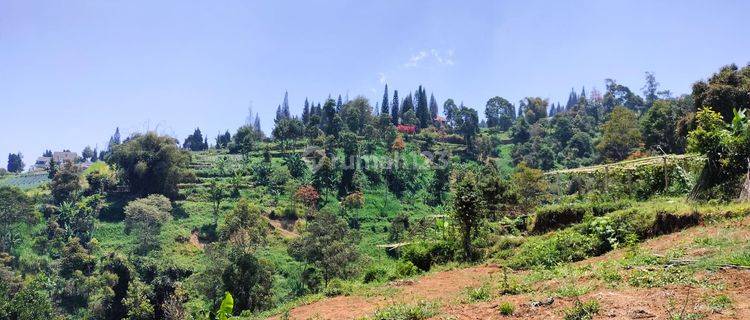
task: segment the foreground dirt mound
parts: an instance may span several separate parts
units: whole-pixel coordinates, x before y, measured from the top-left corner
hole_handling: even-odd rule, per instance
[[[655,286],[635,287],[627,285],[627,279],[620,280],[619,285],[609,285],[595,279],[579,278],[575,285],[589,288],[581,296],[558,294],[566,284],[558,279],[540,282],[527,293],[511,295],[499,295],[495,290],[488,300],[479,302],[468,302],[467,289],[481,286],[488,283],[498,283],[503,276],[500,267],[488,265],[433,273],[415,280],[406,280],[390,283],[369,293],[331,298],[295,308],[290,312],[290,319],[357,319],[371,315],[381,308],[399,303],[411,304],[420,301],[436,302],[439,306],[438,314],[432,319],[562,319],[565,313],[579,301],[597,300],[600,309],[595,319],[671,319],[676,317],[682,319],[704,318],[713,319],[750,319],[750,270],[745,268],[712,268],[695,273],[696,282],[678,282]],[[750,218],[715,225],[701,226],[649,240],[642,244],[641,248],[655,255],[664,255],[676,248],[686,248],[681,259],[688,261],[717,250],[693,245],[698,238],[721,238],[736,244],[738,248],[744,248],[750,241]],[[624,250],[617,250],[605,255],[578,262],[571,266],[579,268],[593,266],[598,263],[616,261],[624,256]],[[728,305],[722,308],[713,308],[710,301],[719,296],[728,298]],[[672,265],[643,266],[665,274],[674,273]],[[501,315],[501,306],[508,303],[514,306],[513,315]],[[634,267],[622,272],[633,272],[643,267]],[[514,275],[521,276],[529,272],[515,272]]]
[[[501,271],[497,266],[480,266],[476,267],[433,273],[417,280],[406,280],[389,283],[383,290],[386,294],[369,297],[354,296],[341,296],[323,300],[295,308],[290,313],[290,319],[357,319],[374,313],[378,308],[396,303],[411,303],[424,300],[448,302],[460,295],[469,287],[476,287],[489,278],[491,274]]]
[[[445,306],[438,317],[432,319],[563,319],[565,310],[574,306],[575,302],[595,299],[600,304],[600,311],[594,319],[670,319],[681,314],[684,316],[677,319],[694,319],[688,315],[701,314],[700,319],[750,319],[750,270],[724,270],[719,272],[712,281],[726,284],[725,294],[733,301],[733,309],[718,312],[710,310],[696,303],[708,295],[708,290],[687,286],[673,286],[645,289],[638,288],[614,289],[600,289],[577,298],[557,298],[547,305],[534,303],[539,298],[532,295],[515,295],[505,296],[486,302],[471,304],[460,304]],[[516,308],[511,316],[501,315],[500,307],[503,302],[511,302]]]

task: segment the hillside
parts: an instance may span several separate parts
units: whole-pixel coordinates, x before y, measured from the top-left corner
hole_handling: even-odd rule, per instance
[[[374,316],[379,319],[387,312],[393,312],[393,319],[407,319],[406,314],[417,314],[418,308],[434,319],[538,319],[561,318],[572,311],[578,301],[596,301],[599,307],[595,318],[638,319],[694,319],[698,318],[719,319],[742,319],[750,317],[750,268],[748,259],[750,235],[750,216],[726,221],[710,223],[652,239],[636,246],[615,250],[602,256],[547,269],[505,272],[497,263],[473,267],[453,266],[449,270],[432,272],[428,275],[392,282],[381,286],[358,289],[346,296],[325,299],[291,309],[287,315],[292,319],[356,319]],[[507,302],[514,307],[511,315],[502,315],[501,306]],[[505,281],[512,285],[506,288]]]
[[[217,136],[213,145],[198,127],[183,140],[154,131],[136,132],[123,139],[117,127],[105,151],[89,147],[63,161],[41,161],[36,174],[23,173],[22,156],[13,153],[0,182],[0,319],[23,320],[123,319],[134,320],[233,320],[262,318],[291,319],[426,319],[561,318],[572,320],[599,318],[746,318],[745,290],[748,286],[750,204],[742,197],[750,192],[750,117],[726,104],[710,106],[704,100],[726,93],[726,85],[747,94],[744,82],[722,82],[725,77],[750,80],[750,67],[726,66],[689,96],[657,96],[654,75],[646,75],[651,94],[645,99],[609,79],[604,94],[572,93],[566,106],[529,96],[516,105],[498,96],[488,99],[483,122],[477,110],[448,98],[443,105],[445,117],[438,116],[438,102],[422,87],[389,105],[389,89],[376,113],[367,97],[328,99],[318,104],[306,102],[300,116],[292,115],[287,98],[278,108],[272,132],[264,134],[257,115],[251,115],[245,125]]]

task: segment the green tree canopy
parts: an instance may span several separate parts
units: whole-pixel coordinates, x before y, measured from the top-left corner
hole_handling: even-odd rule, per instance
[[[692,95],[695,102],[696,109],[709,108],[720,113],[725,122],[730,122],[733,117],[733,110],[750,109],[750,64],[740,69],[734,63],[723,67],[709,78],[707,82],[703,81],[696,82],[693,86]]]
[[[637,116],[634,112],[624,107],[615,107],[609,118],[602,126],[602,136],[597,147],[603,159],[607,161],[620,161],[626,158],[641,145],[642,141],[641,133],[638,126]]]
[[[122,176],[129,187],[131,193],[140,196],[152,194],[162,194],[171,199],[177,198],[178,194],[177,184],[191,177],[186,169],[190,161],[190,154],[177,146],[177,142],[173,137],[159,135],[154,132],[149,132],[145,134],[135,134],[122,144],[115,146],[111,155],[108,159],[108,163],[115,166],[122,171]]]

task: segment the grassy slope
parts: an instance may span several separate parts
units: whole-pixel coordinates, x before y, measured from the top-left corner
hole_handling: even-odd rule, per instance
[[[750,306],[746,302],[750,295],[750,273],[727,267],[750,268],[750,218],[746,216],[749,204],[731,204],[724,206],[705,206],[697,209],[713,218],[719,214],[731,217],[726,219],[706,219],[705,224],[648,240],[640,244],[615,250],[604,255],[573,263],[564,263],[553,267],[503,273],[500,268],[490,266],[491,270],[473,267],[451,271],[437,271],[417,279],[416,283],[403,286],[385,285],[379,290],[369,288],[342,298],[328,299],[290,310],[292,318],[318,315],[322,318],[351,319],[374,314],[376,319],[386,314],[392,317],[420,314],[432,314],[437,319],[504,319],[499,310],[501,304],[511,305],[515,317],[534,319],[561,318],[564,314],[574,311],[575,301],[595,301],[599,306],[598,316],[628,318],[638,314],[656,316],[660,318],[678,316],[682,319],[712,318],[731,319],[742,319],[750,316]],[[645,207],[655,206],[662,208],[674,206],[675,210],[695,208],[662,199],[639,204]],[[453,279],[460,288],[444,287],[436,291],[427,289],[424,284],[438,285],[437,279]],[[529,301],[543,301],[551,296],[555,302],[549,306],[531,307]]]

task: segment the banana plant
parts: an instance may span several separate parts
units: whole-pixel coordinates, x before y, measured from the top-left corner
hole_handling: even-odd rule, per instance
[[[743,132],[745,132],[748,126],[748,120],[745,109],[738,110],[733,108],[733,114],[734,114],[732,122],[732,129],[734,134],[740,134]]]
[[[216,320],[225,320],[240,319],[232,315],[233,311],[233,306],[234,304],[232,295],[228,292],[225,292],[225,296],[217,312],[216,316]]]

